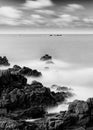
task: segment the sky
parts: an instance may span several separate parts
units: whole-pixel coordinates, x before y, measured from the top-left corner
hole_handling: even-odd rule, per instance
[[[49,0],[0,0],[0,33],[4,32],[2,31],[8,31],[6,32],[12,31],[16,32],[21,30],[24,34],[24,30],[31,32],[34,30],[40,29],[40,31],[45,32],[43,31],[49,30],[53,30],[52,32],[59,30],[63,31],[66,30],[66,31],[70,30],[70,31],[74,30],[73,32],[78,30],[82,32],[83,31],[92,32],[93,30],[93,8],[93,1],[91,0]]]

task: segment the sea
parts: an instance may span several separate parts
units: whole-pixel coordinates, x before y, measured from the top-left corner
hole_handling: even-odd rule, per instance
[[[42,76],[38,78],[29,77],[29,79],[27,76],[27,81],[30,85],[33,80],[35,80],[40,82],[45,86],[51,88],[52,85],[57,85],[61,87],[65,86],[69,88],[70,88],[74,95],[63,103],[58,105],[58,106],[50,108],[47,109],[48,113],[55,113],[69,109],[68,108],[68,104],[74,100],[82,100],[86,101],[89,97],[93,97],[93,36],[84,34],[80,35],[75,35],[65,34],[61,36],[57,36],[43,35],[44,34],[38,35],[34,35],[26,34],[28,35],[16,34],[9,34],[7,35],[3,34],[5,35],[0,35],[0,56],[6,56],[8,59],[11,65],[8,67],[12,67],[16,64],[22,67],[24,66],[29,67],[32,69],[36,69],[42,73]],[[52,56],[52,63],[48,63],[44,61],[41,61],[40,58],[46,54],[48,54]],[[7,67],[1,66],[0,65],[0,70],[9,68]]]

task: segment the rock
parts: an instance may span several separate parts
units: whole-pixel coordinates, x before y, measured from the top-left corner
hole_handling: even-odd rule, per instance
[[[89,107],[87,103],[88,102],[76,100],[74,101],[69,105],[68,109],[68,113],[73,113],[77,115],[78,115],[78,119],[77,124],[82,125],[80,126],[86,125],[90,122],[90,118],[89,113],[90,109],[89,111]]]
[[[65,128],[69,128],[71,126],[75,126],[78,120],[78,116],[75,114],[70,113],[66,113],[64,116],[63,121],[63,127]]]
[[[7,57],[5,55],[4,57],[0,57],[0,65],[7,66],[11,65],[10,64],[8,61]]]
[[[46,64],[54,64],[54,62],[50,60],[46,61]]]
[[[41,72],[40,72],[36,70],[32,70],[32,76],[34,77],[38,77],[42,76]]]
[[[7,91],[10,91],[14,89],[15,88],[20,88],[21,89],[22,88],[26,85],[27,81],[27,80],[24,76],[17,74],[11,74],[9,70],[4,70],[6,71],[2,71],[2,73],[0,77],[0,93],[2,93],[2,91],[7,89]]]
[[[87,102],[92,109],[93,107],[93,98],[89,98],[88,97]]]
[[[32,119],[39,118],[43,118],[45,116],[46,112],[44,108],[45,107],[37,106],[33,106],[35,107],[31,107],[27,109],[24,109],[23,111],[23,109],[19,111],[15,111],[16,115],[17,113],[17,119],[19,116],[19,119],[22,118],[20,119],[25,118],[23,119],[32,118]]]
[[[69,105],[68,112],[73,113],[80,114],[84,114],[89,112],[89,107],[87,103],[87,102],[76,100],[74,101]]]
[[[43,88],[43,84],[35,80],[33,82],[32,80],[31,87],[32,88],[34,89]]]
[[[68,91],[72,90],[72,89],[64,86],[60,87],[62,86],[58,86],[56,90],[59,91],[67,92]]]
[[[23,67],[20,71],[19,73],[23,75],[30,76],[32,75],[32,69],[31,69],[27,67]]]
[[[13,67],[14,71],[18,71],[21,70],[21,67],[17,65],[14,65]]]
[[[2,117],[4,118],[0,117],[0,130],[20,130],[19,127],[19,123],[16,121],[8,118]]]
[[[58,92],[71,92],[72,89],[65,86],[60,86],[55,84],[51,86],[51,89],[53,89]]]
[[[29,85],[25,90],[25,92],[30,93],[28,94],[27,95],[27,104],[31,103],[32,106],[45,106],[43,107],[53,106],[57,105],[56,101],[51,92],[49,88],[43,87],[38,85],[37,87],[36,85],[36,89],[34,84],[34,86],[32,85],[31,84],[30,89],[29,89]],[[27,90],[31,90],[29,91]]]
[[[52,57],[50,55],[46,54],[40,58],[41,61],[45,61],[52,60]]]
[[[68,98],[73,96],[73,93],[69,92],[55,92],[57,93],[53,92],[52,93],[52,94],[54,97],[57,103],[61,103],[67,99]]]
[[[38,70],[33,70],[28,67],[25,67],[25,65],[22,69],[20,66],[16,65],[14,65],[13,68],[9,68],[9,71],[13,74],[19,74],[24,76],[28,76],[39,77],[42,75],[41,72],[37,71]]]

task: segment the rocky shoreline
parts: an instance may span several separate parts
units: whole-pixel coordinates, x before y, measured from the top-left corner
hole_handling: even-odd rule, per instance
[[[86,101],[75,100],[69,104],[68,109],[67,111],[60,111],[60,113],[48,113],[47,110],[48,107],[52,107],[56,106],[60,103],[62,103],[67,99],[73,96],[73,94],[70,88],[64,86],[62,87],[56,85],[52,85],[51,87],[52,89],[56,89],[56,92],[50,90],[50,88],[46,87],[41,83],[37,81],[34,81],[30,84],[27,83],[27,79],[26,76],[33,76],[37,77],[42,76],[41,72],[37,71],[38,70],[33,70],[27,67],[21,67],[17,65],[12,66],[14,67],[4,70],[0,71],[0,130],[93,130],[93,98],[90,98]],[[43,61],[47,61],[52,59],[53,58],[45,54],[45,56],[40,59]],[[30,119],[29,120],[29,121],[26,120]]]
[[[58,103],[63,102],[70,96],[71,96],[71,94],[69,95],[70,92],[56,92],[56,93],[52,91],[48,88],[44,86],[43,85],[42,83],[35,81],[34,80],[31,84],[27,84],[27,79],[20,73],[14,73],[9,70],[11,69],[6,69],[8,70],[2,70],[2,72],[0,75],[0,123],[1,121],[0,129],[13,129],[13,130],[17,127],[20,130],[19,125],[20,125],[19,121],[21,120],[21,123],[24,124],[25,120],[29,118],[43,118],[45,121],[44,117],[45,118],[47,114],[46,108],[49,107],[58,105]],[[6,128],[6,126],[8,127],[9,125],[9,128]],[[15,125],[16,124],[19,126],[16,126]],[[35,126],[30,125],[33,127]],[[28,124],[27,122],[26,125]],[[23,129],[23,127],[21,128]],[[42,121],[43,123],[43,120]],[[13,125],[14,123],[14,126]],[[25,128],[25,125],[24,127]],[[2,128],[3,127],[5,128]],[[28,127],[27,129],[28,130]]]
[[[57,92],[57,93],[50,91],[50,89],[43,86],[42,83],[35,81],[32,82],[32,84],[27,84],[27,80],[24,76],[17,74],[11,74],[10,71],[6,70],[0,77],[0,129],[5,130],[30,130],[28,129],[37,130],[92,130],[93,128],[93,123],[92,125],[93,119],[93,98],[90,98],[86,101],[82,101],[76,100],[69,104],[68,111],[61,111],[60,113],[48,114],[46,110],[47,106],[53,106],[57,105],[58,102],[62,102],[67,98],[69,98],[67,93],[63,92]],[[41,119],[37,120],[36,120],[32,122],[26,122],[26,119],[35,119],[39,118]]]

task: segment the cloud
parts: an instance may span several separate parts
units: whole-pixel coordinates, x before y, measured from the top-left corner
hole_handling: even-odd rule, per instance
[[[20,18],[21,16],[21,11],[18,10],[12,7],[4,6],[2,7],[0,7],[0,16],[11,18]]]
[[[85,7],[79,4],[69,4],[64,8],[68,11],[72,11],[70,12],[78,10],[83,10],[84,8]]]
[[[52,6],[54,4],[49,0],[39,0],[35,1],[31,0],[26,0],[28,1],[24,4],[24,8],[27,9],[40,8],[47,7],[48,6]]]
[[[53,10],[49,10],[45,9],[42,10],[38,9],[40,10],[35,10],[35,12],[43,14],[51,15],[55,15],[55,12]]]
[[[83,18],[83,22],[87,23],[88,24],[93,24],[93,17],[88,17],[90,18]]]
[[[62,14],[64,15],[60,15],[60,19],[64,22],[72,22],[76,20],[80,20],[79,19],[77,16],[73,16],[69,14]]]
[[[60,15],[59,18],[57,18],[53,20],[52,21],[55,26],[57,26],[64,27],[62,26],[68,27],[70,24],[70,28],[72,25],[74,28],[74,24],[79,21],[79,17],[68,14],[62,14],[64,15]]]
[[[20,19],[22,15],[22,11],[19,10],[13,7],[7,6],[3,6],[1,7],[0,8],[0,24],[3,25],[8,25],[15,26],[19,25],[20,21],[18,20]]]
[[[13,19],[9,18],[0,17],[0,24],[4,25],[8,25],[15,26],[19,25],[19,22]]]

